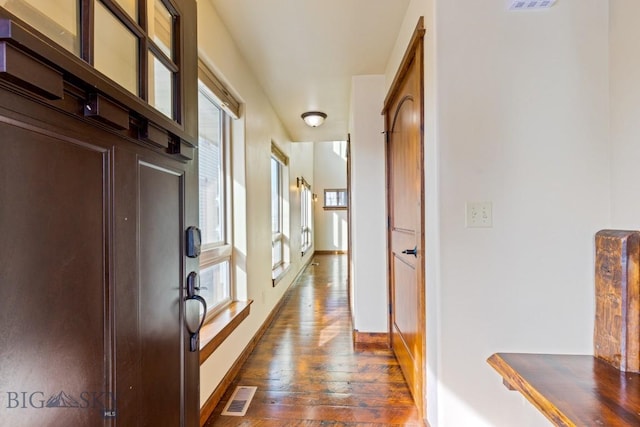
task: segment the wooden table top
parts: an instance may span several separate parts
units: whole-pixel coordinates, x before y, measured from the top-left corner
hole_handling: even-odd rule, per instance
[[[556,426],[640,426],[640,374],[622,372],[603,361],[592,356],[580,355],[563,355],[496,353],[489,358],[488,362],[503,378],[505,385],[509,388],[520,392]]]

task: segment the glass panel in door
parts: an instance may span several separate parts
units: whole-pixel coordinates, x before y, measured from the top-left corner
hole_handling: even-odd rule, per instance
[[[80,56],[79,23],[79,9],[77,0],[0,0],[0,5],[57,43],[77,56]]]
[[[95,2],[95,32],[94,67],[135,95],[138,95],[138,51],[139,47],[138,38],[126,27],[100,2]]]

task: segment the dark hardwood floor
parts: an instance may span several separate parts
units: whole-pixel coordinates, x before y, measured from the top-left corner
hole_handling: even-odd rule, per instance
[[[285,295],[285,305],[266,332],[215,410],[204,426],[423,426],[395,358],[388,349],[370,347],[354,349],[351,320],[348,304],[346,280],[347,276],[346,255],[317,255],[312,263]],[[257,391],[245,417],[225,416],[219,415],[236,386],[258,386]]]

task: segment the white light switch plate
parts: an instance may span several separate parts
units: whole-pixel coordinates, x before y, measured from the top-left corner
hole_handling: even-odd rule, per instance
[[[466,228],[492,228],[492,202],[466,202]]]

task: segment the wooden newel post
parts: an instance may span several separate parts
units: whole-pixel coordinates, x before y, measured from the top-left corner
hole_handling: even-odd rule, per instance
[[[602,230],[596,234],[595,292],[596,302],[594,333],[594,355],[622,371],[640,373],[640,231]]]

